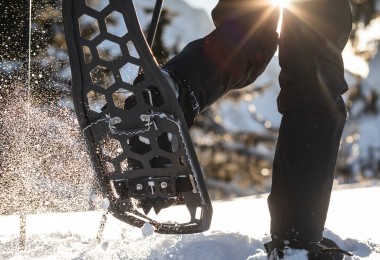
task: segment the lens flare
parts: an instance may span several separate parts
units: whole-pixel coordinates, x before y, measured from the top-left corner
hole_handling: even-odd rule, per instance
[[[270,0],[271,4],[277,7],[283,8],[287,8],[290,4],[290,0]]]

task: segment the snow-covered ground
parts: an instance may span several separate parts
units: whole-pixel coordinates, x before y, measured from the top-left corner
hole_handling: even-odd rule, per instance
[[[144,237],[141,229],[131,227],[109,216],[102,239],[98,244],[95,240],[102,213],[96,212],[32,215],[27,216],[27,241],[25,250],[18,250],[19,217],[15,216],[0,216],[0,259],[132,259],[152,259],[163,260],[167,259],[190,260],[240,260],[267,259],[262,244],[269,240],[268,232],[269,228],[269,214],[266,203],[267,194],[230,200],[214,202],[214,215],[211,230],[201,234],[181,235],[165,235],[155,234]],[[353,253],[354,257],[345,259],[380,259],[380,213],[377,200],[380,196],[380,183],[374,183],[369,187],[344,188],[333,192],[331,204],[324,236],[334,239],[339,246]],[[173,209],[173,214],[179,213]]]

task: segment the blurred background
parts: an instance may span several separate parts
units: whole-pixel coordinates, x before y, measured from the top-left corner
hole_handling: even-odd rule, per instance
[[[71,76],[62,23],[60,0],[40,0],[31,2],[27,0],[0,1],[0,196],[10,198],[0,205],[0,214],[10,214],[22,212],[68,211],[92,208],[98,198],[98,191],[89,159],[76,120],[71,99]],[[279,91],[278,76],[280,69],[276,55],[264,73],[255,83],[240,91],[234,91],[200,115],[191,131],[194,142],[212,199],[221,199],[270,192],[271,168],[277,133],[281,118],[276,108],[276,97]],[[336,170],[336,184],[358,184],[371,185],[380,179],[380,25],[380,0],[352,0],[354,30],[344,53],[346,76],[350,89],[344,96],[349,112],[349,116],[343,136]],[[200,1],[166,0],[153,50],[159,63],[163,63],[182,49],[188,42],[206,35],[214,28],[209,13],[216,1]],[[143,30],[147,31],[155,0],[134,0]],[[105,46],[103,55],[114,55],[111,48]],[[116,18],[112,22],[116,29],[119,23]],[[90,35],[94,24],[88,23]],[[87,0],[95,2],[107,0]]]

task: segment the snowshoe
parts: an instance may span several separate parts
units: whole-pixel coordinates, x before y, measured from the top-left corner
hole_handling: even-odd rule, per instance
[[[169,234],[202,232],[209,228],[212,215],[212,206],[184,117],[174,94],[154,58],[140,26],[132,0],[63,0],[63,17],[66,40],[70,58],[72,77],[72,92],[74,104],[80,127],[82,131],[98,178],[104,194],[110,201],[109,212],[118,219],[137,227],[142,227],[147,221],[154,226],[156,232]],[[176,205],[186,212],[176,220],[177,214],[170,214],[170,209]],[[141,72],[145,75],[138,85],[134,84],[136,78]]]

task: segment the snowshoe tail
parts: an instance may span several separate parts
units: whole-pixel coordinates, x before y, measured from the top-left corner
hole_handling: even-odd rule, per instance
[[[186,125],[182,112],[168,83],[161,73],[142,32],[132,0],[63,0],[63,16],[66,39],[71,63],[73,100],[80,127],[82,131],[96,172],[104,194],[110,200],[109,212],[117,218],[134,226],[141,227],[147,222],[155,226],[156,232],[170,234],[203,232],[209,228],[212,215],[212,207],[202,174]],[[169,213],[174,205],[185,211],[184,215],[175,220],[178,214]],[[135,79],[141,70],[144,74],[143,80],[136,85]]]

